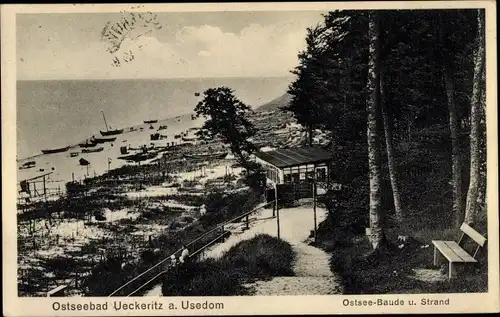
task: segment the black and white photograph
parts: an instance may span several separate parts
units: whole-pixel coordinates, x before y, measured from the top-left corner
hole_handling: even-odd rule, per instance
[[[490,147],[497,148],[496,118],[487,118],[488,109],[497,107],[487,89],[496,89],[496,71],[490,69],[490,48],[496,54],[494,41],[487,41],[486,7],[356,9],[336,3],[332,9],[258,10],[197,10],[194,5],[185,10],[155,10],[153,6],[128,4],[124,10],[115,10],[112,5],[59,11],[19,11],[14,14],[15,55],[11,72],[14,119],[12,148],[1,147],[17,160],[8,186],[16,186],[15,210],[7,210],[14,220],[2,224],[15,244],[17,286],[9,291],[19,298],[57,298],[51,314],[65,313],[72,298],[99,297],[114,300],[125,297],[161,300],[165,298],[343,295],[338,307],[360,306],[355,295],[373,295],[373,305],[391,307],[402,305],[445,310],[453,297],[432,297],[425,294],[483,294],[498,290],[498,226],[497,203],[497,164]],[[181,301],[178,309],[207,308],[211,314],[223,309],[223,301]],[[414,302],[381,295],[420,295]],[[114,301],[108,311],[120,314],[128,313]]]

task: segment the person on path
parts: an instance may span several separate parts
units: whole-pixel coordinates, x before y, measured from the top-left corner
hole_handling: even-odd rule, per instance
[[[182,264],[184,264],[188,261],[189,255],[189,251],[186,246],[183,246],[183,249],[181,254],[179,258],[179,262]]]
[[[177,264],[177,260],[175,254],[172,254],[170,258],[171,262],[171,266],[175,267]]]

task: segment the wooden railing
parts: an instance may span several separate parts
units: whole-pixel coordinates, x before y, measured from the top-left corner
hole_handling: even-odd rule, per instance
[[[158,279],[167,271],[172,267],[168,264],[172,256],[176,256],[183,250],[179,249],[150,268],[129,281],[111,293],[108,297],[115,296],[130,296],[135,294]],[[275,205],[275,200],[261,205],[251,210],[229,220],[200,235],[200,236],[186,244],[185,245],[186,248],[192,247],[204,238],[214,233],[221,232],[215,238],[204,244],[189,256],[191,257],[197,255],[207,248],[224,238],[229,233],[223,228],[227,225],[241,219],[245,218],[245,222],[248,229],[249,215],[270,205]]]

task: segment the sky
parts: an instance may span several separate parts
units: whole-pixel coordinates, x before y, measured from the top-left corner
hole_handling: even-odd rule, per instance
[[[321,23],[323,11],[270,11],[246,12],[165,12],[137,17],[134,29],[123,40],[118,51],[113,53],[107,51],[111,43],[100,38],[107,21],[112,25],[124,18],[131,20],[130,13],[18,14],[16,19],[17,45],[17,75],[19,80],[67,79],[170,78],[215,77],[272,77],[289,76],[290,72],[298,63],[297,53],[305,48],[306,28]],[[121,62],[119,67],[112,66],[115,58]]]

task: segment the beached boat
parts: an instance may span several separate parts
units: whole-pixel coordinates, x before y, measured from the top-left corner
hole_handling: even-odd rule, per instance
[[[154,133],[156,134],[151,134],[150,136],[150,140],[159,140],[160,136],[160,134],[158,133]]]
[[[138,154],[134,154],[123,156],[118,157],[118,159],[120,159],[132,162],[138,162],[146,160],[155,158],[158,154],[156,153],[136,153]]]
[[[71,152],[70,155],[70,157],[75,157],[79,155],[79,152]]]
[[[145,124],[149,124],[156,123],[159,121],[157,120],[148,120],[144,121]]]
[[[222,159],[226,157],[227,156],[227,152],[223,152],[221,153],[210,153],[204,154],[206,153],[200,154],[183,154],[184,158],[194,160],[205,160]]]
[[[21,165],[19,169],[28,169],[33,167],[37,164],[36,163],[35,161],[28,161]]]
[[[142,145],[144,146],[133,148],[135,147],[130,147],[127,149],[134,151],[139,151],[146,152],[150,150],[153,150],[155,147],[153,143],[152,145],[148,147],[147,145]]]
[[[106,128],[106,131],[100,131],[101,135],[104,136],[108,136],[122,134],[124,130],[125,129],[120,129],[110,130],[107,124],[106,119],[103,112],[101,110],[101,114],[102,113]]]
[[[108,136],[122,134],[124,130],[125,129],[119,129],[115,130],[101,131],[100,130],[100,134],[103,136]]]
[[[85,148],[94,147],[98,144],[97,143],[90,141],[86,141],[85,143],[81,143],[78,145],[82,148]]]
[[[93,142],[101,144],[103,143],[110,142],[114,142],[116,139],[116,137],[112,138],[93,138],[92,141]]]
[[[103,151],[105,149],[102,147],[98,147],[100,148],[92,149],[84,149],[83,148],[82,153],[94,153]]]
[[[41,150],[43,154],[51,154],[65,152],[68,150],[69,150],[70,146],[67,146],[67,147],[52,149],[43,149]]]
[[[162,125],[158,128],[158,132],[160,130],[164,130],[168,128],[168,126],[166,125]]]

